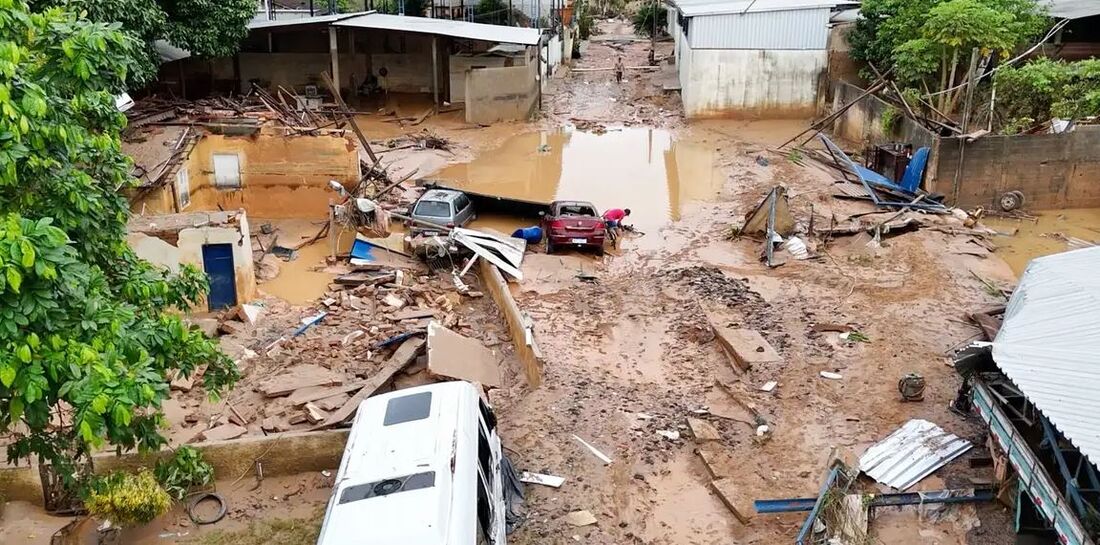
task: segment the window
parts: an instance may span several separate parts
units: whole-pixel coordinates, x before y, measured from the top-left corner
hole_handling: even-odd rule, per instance
[[[578,204],[563,204],[559,210],[559,215],[564,216],[595,216],[597,215],[594,209],[588,205]]]
[[[492,526],[492,506],[489,500],[488,488],[483,478],[479,476],[477,490],[477,505],[476,509],[478,522],[486,542],[493,543]]]
[[[388,426],[427,418],[430,412],[432,392],[421,392],[391,399],[387,404],[383,425]]]
[[[420,201],[416,206],[414,216],[447,218],[451,217],[450,203],[439,201]]]
[[[348,487],[341,492],[339,504],[343,504],[392,494],[400,492],[430,488],[435,485],[435,472],[424,472],[416,474]]]
[[[470,199],[465,195],[463,194],[456,197],[454,201],[455,209],[458,213],[464,210],[470,205]]]
[[[479,398],[479,408],[483,422],[484,422],[487,429],[491,432],[496,428],[497,421],[495,415],[485,402]]]
[[[186,166],[181,166],[176,174],[176,191],[178,203],[178,207],[181,211],[190,205],[190,201],[189,173]]]
[[[213,163],[215,178],[215,187],[221,189],[241,188],[241,180],[239,158],[238,154],[216,153],[213,156]]]

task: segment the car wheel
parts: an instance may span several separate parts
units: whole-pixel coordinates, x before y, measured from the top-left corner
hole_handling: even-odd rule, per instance
[[[1022,204],[1023,199],[1021,193],[1016,191],[1002,193],[998,201],[998,205],[1003,211],[1008,212],[1019,208]]]
[[[597,255],[601,257],[605,255],[605,247],[601,244],[597,249],[596,251]]]
[[[555,246],[554,245],[549,237],[547,237],[546,242],[545,248],[546,254],[553,254],[555,250]]]

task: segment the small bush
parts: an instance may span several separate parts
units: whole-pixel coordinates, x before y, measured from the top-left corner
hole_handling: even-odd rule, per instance
[[[190,446],[182,446],[176,450],[172,457],[158,462],[155,467],[154,472],[157,480],[161,485],[175,501],[181,501],[189,490],[209,484],[214,479],[214,471],[211,465],[204,460],[201,452]]]
[[[90,515],[100,520],[108,520],[117,525],[126,527],[146,524],[168,511],[172,502],[168,494],[157,482],[152,473],[145,469],[136,474],[117,472],[97,479],[92,483],[84,503]]]
[[[891,105],[883,112],[880,121],[883,133],[889,136],[894,134],[898,129],[900,125],[902,117],[901,111]]]

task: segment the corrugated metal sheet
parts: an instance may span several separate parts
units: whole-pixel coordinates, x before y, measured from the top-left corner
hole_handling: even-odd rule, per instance
[[[1100,15],[1100,3],[1095,0],[1050,0],[1047,4],[1048,11],[1051,16],[1060,18],[1075,19],[1093,16]]]
[[[1007,306],[1003,324],[993,344],[993,357],[998,366],[1059,431],[1094,464],[1100,464],[1100,395],[1100,292],[1100,246],[1061,253],[1031,260]]]
[[[914,418],[883,440],[872,446],[859,458],[859,469],[879,482],[903,491],[973,447],[969,442],[945,431],[934,423]]]
[[[858,6],[859,2],[836,0],[706,0],[677,0],[674,4],[687,17],[702,15],[725,14],[736,14],[805,9],[831,8],[839,5],[850,6]]]
[[[250,30],[275,28],[304,25],[317,24],[329,24],[344,19],[355,17],[366,14],[373,14],[373,12],[357,12],[353,13],[326,15],[308,17],[304,17],[270,20],[263,19],[251,21],[248,26]]]
[[[412,32],[494,42],[528,45],[538,44],[541,37],[541,31],[537,29],[475,23],[454,20],[369,13],[333,22],[332,26]]]
[[[781,11],[752,12],[743,15],[737,14],[697,16],[691,18],[687,30],[688,38],[692,49],[762,49],[795,50],[825,50],[827,45],[830,8],[818,8]]]

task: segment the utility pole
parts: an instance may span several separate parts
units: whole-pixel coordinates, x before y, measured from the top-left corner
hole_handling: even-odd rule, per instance
[[[508,22],[509,26],[514,26],[513,11],[513,7],[512,0],[509,0],[508,5]]]

